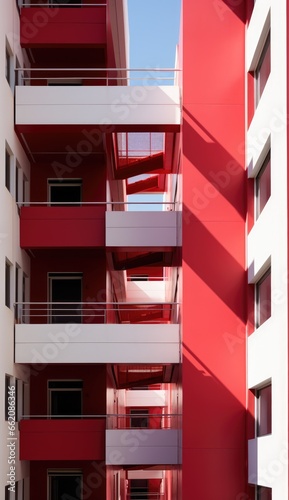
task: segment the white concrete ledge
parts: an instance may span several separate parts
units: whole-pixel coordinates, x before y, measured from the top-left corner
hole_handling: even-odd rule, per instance
[[[180,96],[179,87],[175,86],[65,86],[18,86],[16,90],[16,125],[86,124],[99,125],[105,124],[112,125],[180,125]]]
[[[17,324],[15,334],[15,363],[155,363],[180,363],[179,325],[170,324],[64,324]]]

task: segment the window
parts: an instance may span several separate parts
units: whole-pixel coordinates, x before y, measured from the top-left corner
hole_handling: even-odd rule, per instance
[[[270,197],[271,195],[271,167],[270,152],[266,157],[266,158],[256,178],[256,199],[257,203],[256,208],[256,219],[258,218]]]
[[[10,390],[13,385],[13,377],[11,376],[6,374],[5,377],[5,420],[8,421],[9,409],[9,396],[11,396],[12,395],[8,393],[12,391]]]
[[[82,273],[69,273],[65,274],[57,273],[49,273],[49,286],[50,294],[51,310],[50,321],[53,323],[81,323],[82,318],[81,315],[82,284]]]
[[[19,299],[19,289],[20,281],[19,283],[20,275],[20,268],[16,263],[15,272],[15,319],[18,320],[19,318],[19,303],[18,305]]]
[[[148,277],[149,278],[147,274],[134,274],[136,275],[131,275],[130,277],[130,281],[148,281]]]
[[[257,500],[272,500],[272,489],[270,488],[265,487],[261,486],[257,486]]]
[[[68,205],[70,204],[77,205],[81,203],[82,191],[82,179],[73,179],[57,180],[53,179],[48,181],[49,195],[49,201],[54,204],[64,204]]]
[[[5,185],[9,192],[11,192],[12,186],[12,155],[10,151],[6,145],[5,154]]]
[[[149,497],[149,490],[148,479],[131,479],[130,482],[130,497],[129,495],[130,500],[137,500],[142,499],[147,500]]]
[[[12,63],[12,53],[7,41],[6,40],[6,44],[5,63],[5,73],[6,79],[10,87],[12,86],[12,76],[13,72]]]
[[[28,198],[28,181],[25,175],[26,174],[23,174],[22,191],[22,200],[21,200],[24,204],[27,200]]]
[[[16,421],[20,421],[24,414],[24,403],[25,399],[24,390],[25,385],[23,381],[19,379],[16,379]]]
[[[257,390],[256,391],[256,399],[257,409],[256,407],[257,423],[256,421],[257,426],[256,433],[258,437],[266,435],[271,434],[271,384]]]
[[[256,99],[256,107],[262,95],[262,94],[271,71],[271,56],[270,54],[271,50],[270,45],[270,32],[269,32],[256,69],[255,71]]]
[[[71,78],[67,79],[49,80],[47,80],[47,85],[50,86],[82,86],[83,84],[82,80],[80,79],[76,79]]]
[[[12,498],[10,493],[9,488],[11,486],[7,485],[5,487],[5,500],[10,500]]]
[[[133,428],[148,428],[149,426],[149,417],[148,419],[149,411],[146,409],[131,409],[130,412],[130,427]]]
[[[11,279],[12,271],[11,273],[12,267],[11,263],[6,260],[5,267],[5,305],[10,308],[11,306]]]
[[[82,471],[76,470],[74,471],[70,470],[58,471],[49,471],[48,474],[49,496],[49,500],[62,500],[65,498],[70,498],[76,500],[80,500],[83,498],[82,493]]]
[[[49,0],[49,4],[52,5],[59,5],[59,7],[64,7],[68,6],[69,7],[73,6],[76,7],[80,7],[82,2],[82,0]]]
[[[256,285],[256,328],[262,325],[265,321],[271,317],[271,268],[261,278]]]
[[[52,380],[48,382],[49,404],[49,411],[50,415],[55,417],[60,418],[64,416],[79,417],[82,413],[82,394],[83,382],[80,380]]]

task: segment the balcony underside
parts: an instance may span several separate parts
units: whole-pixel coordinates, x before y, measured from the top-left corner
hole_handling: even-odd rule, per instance
[[[17,324],[15,328],[15,363],[150,363],[163,364],[180,363],[179,325],[171,324],[85,324]]]

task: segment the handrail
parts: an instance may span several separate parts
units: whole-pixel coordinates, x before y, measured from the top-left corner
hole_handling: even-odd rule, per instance
[[[176,205],[178,202],[169,201],[171,202],[162,201],[130,201],[98,202],[47,202],[49,201],[43,202],[32,202],[17,202],[18,206],[41,205],[47,205],[45,206],[56,205],[75,205],[79,206],[86,205],[100,205],[98,206],[107,205]]]
[[[65,324],[74,323],[79,324],[83,323],[96,324],[110,324],[115,323],[120,324],[131,323],[133,324],[151,320],[152,323],[167,322],[175,322],[175,314],[178,303],[174,302],[72,302],[66,301],[64,302],[15,302],[14,305],[16,313],[15,316],[20,323],[29,324],[29,323],[58,324]],[[154,316],[150,318],[150,314],[157,314],[157,318]]]
[[[16,86],[22,85],[26,85],[35,80],[48,82],[47,81],[52,80],[51,83],[64,82],[78,84],[74,79],[80,79],[81,81],[80,86],[83,81],[106,81],[107,86],[111,81],[115,81],[128,84],[132,81],[163,82],[167,81],[170,82],[175,81],[176,74],[182,70],[178,68],[26,68],[23,67],[14,69],[19,78],[16,78]],[[44,75],[33,76],[33,72],[44,73]],[[160,76],[164,73],[172,73],[172,76]],[[142,76],[137,76],[138,73],[142,73]],[[93,73],[93,76],[89,76],[89,73]],[[69,76],[64,75],[69,72]],[[59,72],[62,76],[58,76]]]
[[[32,7],[44,7],[55,8],[59,7],[64,6],[69,8],[77,6],[83,6],[96,7],[94,6],[101,7],[106,7],[107,4],[100,4],[96,3],[94,4],[88,3],[84,3],[70,4],[63,2],[65,3],[50,4],[52,3],[46,2],[48,3],[32,3],[28,4],[24,3],[19,7],[23,7],[27,8]]]
[[[121,414],[117,413],[111,413],[109,414],[98,414],[84,415],[86,414],[78,415],[57,415],[58,417],[67,418],[103,418],[107,419],[113,417],[124,417],[129,418],[142,416],[149,417],[170,417],[168,418],[177,417],[182,417],[182,413],[171,413],[163,414],[165,413],[157,414],[146,414],[148,413],[133,415],[129,413],[125,413]],[[24,419],[31,419],[38,418],[49,419],[55,417],[55,415],[47,414],[45,415],[22,415],[21,418]]]
[[[106,424],[106,429],[111,431],[118,430],[134,430],[136,429],[152,431],[160,430],[179,429],[178,422],[182,415],[177,413],[176,414],[168,413],[153,413],[155,414],[143,413],[131,414],[128,406],[128,413],[122,414],[90,415],[50,415],[52,414],[44,415],[24,415],[20,418],[23,420],[33,420],[37,419],[42,420],[59,420],[64,419],[73,420],[77,419],[82,420],[88,419],[105,420]],[[150,410],[148,406],[146,410]]]

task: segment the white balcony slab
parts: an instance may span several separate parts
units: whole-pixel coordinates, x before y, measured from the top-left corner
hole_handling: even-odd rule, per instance
[[[156,363],[180,363],[179,325],[171,324],[36,324],[17,324],[15,330],[15,362],[20,363]]]
[[[175,86],[61,86],[18,86],[16,90],[16,125],[22,125],[85,124],[100,125],[106,124],[111,125],[180,125],[180,94],[179,87]]]
[[[106,212],[106,247],[122,247],[126,248],[131,247],[174,247],[178,245],[177,230],[177,212],[170,211],[164,212],[147,212],[143,211],[135,212]]]
[[[125,394],[125,406],[128,407],[162,407],[166,406],[166,390],[127,390]]]
[[[180,431],[176,429],[126,429],[120,430],[106,430],[106,465],[147,465],[152,464],[175,465],[180,463],[179,436]]]
[[[162,303],[166,302],[166,286],[168,285],[168,281],[161,280],[163,281],[151,280],[153,281],[128,281],[126,289],[126,300],[129,302],[133,302],[152,303],[150,302],[158,303],[158,302]]]

